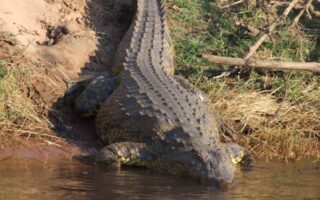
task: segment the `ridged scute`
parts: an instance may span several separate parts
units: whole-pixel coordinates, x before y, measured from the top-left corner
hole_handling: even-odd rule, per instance
[[[130,27],[118,48],[117,54],[114,60],[114,65],[113,72],[120,75],[120,85],[117,89],[102,105],[97,117],[98,134],[107,142],[123,140],[127,138],[134,137],[137,141],[143,139],[151,143],[161,139],[172,144],[172,141],[168,141],[168,135],[178,129],[193,143],[206,144],[210,145],[219,142],[217,125],[214,118],[208,111],[208,107],[201,92],[194,88],[184,86],[172,76],[173,70],[173,48],[172,43],[165,19],[165,6],[163,1],[159,0],[138,0],[136,14]],[[107,135],[116,130],[120,133],[112,135],[112,140]]]
[[[231,182],[234,176],[234,171],[228,154],[223,144],[219,141],[218,126],[217,121],[209,111],[205,95],[182,78],[173,78],[173,49],[165,18],[165,6],[162,0],[138,0],[136,14],[130,27],[119,46],[114,62],[113,73],[119,75],[120,83],[111,96],[107,98],[100,108],[96,118],[97,133],[104,142],[110,144],[125,142],[141,143],[145,144],[151,157],[147,162],[147,167],[173,174],[187,174],[193,177],[221,182]],[[109,155],[107,152],[102,155]]]

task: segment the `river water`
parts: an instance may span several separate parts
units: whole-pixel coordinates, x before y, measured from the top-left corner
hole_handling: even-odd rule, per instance
[[[90,165],[77,161],[55,162],[50,161],[46,162],[34,159],[22,160],[6,159],[0,161],[0,200],[16,200],[23,199],[41,200],[70,199],[74,200],[89,199],[106,200],[117,199],[121,200],[132,199],[146,199],[155,200],[159,199],[163,200],[176,199],[188,200],[213,199],[217,200],[224,199],[296,199],[320,199],[320,164],[308,161],[286,164],[272,162],[268,163],[262,162],[257,163],[257,167],[252,171],[237,171],[234,183],[228,191],[220,191],[211,186],[201,184],[196,181],[184,178],[163,175],[144,170],[130,169],[121,170],[120,172],[103,172]]]

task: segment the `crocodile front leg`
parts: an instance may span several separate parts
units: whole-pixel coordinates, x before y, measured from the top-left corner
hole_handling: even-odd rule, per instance
[[[118,84],[118,77],[110,77],[109,75],[105,75],[101,74],[103,75],[98,75],[89,79],[83,80],[77,82],[69,88],[64,97],[65,101],[70,102],[67,104],[74,104],[75,110],[77,111],[84,117],[94,116],[99,108],[101,103],[110,96]]]
[[[98,166],[106,170],[111,170],[118,169],[122,166],[121,165],[145,167],[149,159],[150,160],[151,159],[151,155],[148,151],[145,143],[122,142],[117,142],[119,143],[114,143],[106,146],[100,150],[96,156],[96,160],[95,161]]]

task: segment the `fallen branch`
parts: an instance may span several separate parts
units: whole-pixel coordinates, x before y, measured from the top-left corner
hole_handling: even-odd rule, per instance
[[[290,1],[281,1],[278,0],[274,1],[270,1],[269,3],[277,7],[286,6],[290,4]],[[296,9],[303,9],[303,5],[298,3],[293,7]]]
[[[250,35],[255,36],[257,36],[260,32],[260,30],[255,28],[255,27],[252,26],[248,24],[246,24],[242,22],[235,22],[235,25],[239,26],[247,30],[250,34]]]
[[[295,17],[291,26],[293,26],[297,25],[301,17],[304,13],[309,11],[309,7],[310,7],[313,1],[314,0],[309,0],[306,4],[304,8],[304,9],[301,10],[299,14]],[[310,14],[311,13],[307,14],[310,15]]]
[[[238,1],[228,5],[222,6],[221,9],[225,9],[239,4],[243,3],[243,0],[240,0]]]
[[[319,17],[320,15],[320,11],[316,11],[314,6],[311,4],[310,6],[310,10],[315,16]]]
[[[320,72],[320,63],[310,62],[286,62],[282,61],[264,60],[254,60],[252,59],[249,61],[245,59],[239,58],[235,58],[218,56],[205,54],[201,57],[205,59],[207,59],[206,60],[215,64],[220,64],[232,66],[240,66],[256,68],[274,69],[277,70],[301,70],[315,72]]]
[[[293,0],[288,6],[285,10],[280,18],[272,23],[269,27],[268,30],[263,33],[257,42],[252,46],[251,46],[249,51],[245,58],[246,60],[250,58],[254,55],[256,51],[261,45],[268,36],[279,24],[284,18],[286,18],[295,5],[300,1],[298,0]]]
[[[219,79],[225,77],[227,77],[237,73],[239,70],[239,68],[234,68],[230,70],[222,73],[219,75],[212,77],[212,79]]]

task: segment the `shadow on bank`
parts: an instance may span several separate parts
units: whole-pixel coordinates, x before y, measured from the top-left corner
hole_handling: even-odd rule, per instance
[[[120,1],[112,0],[95,0],[93,1],[89,1],[86,8],[87,24],[91,29],[95,31],[98,41],[94,55],[90,56],[89,61],[81,69],[79,76],[80,80],[87,77],[93,77],[96,75],[109,73],[112,64],[112,60],[116,51],[117,47],[126,31],[131,23],[134,14],[135,8],[128,6],[124,0]],[[95,126],[94,117],[84,118],[74,110],[74,104],[73,99],[62,97],[53,103],[52,109],[49,113],[49,119],[51,123],[53,123],[54,130],[58,135],[60,137],[64,138],[69,142],[83,149],[88,149],[93,148],[98,149],[102,147],[102,143],[97,136],[95,132]]]

